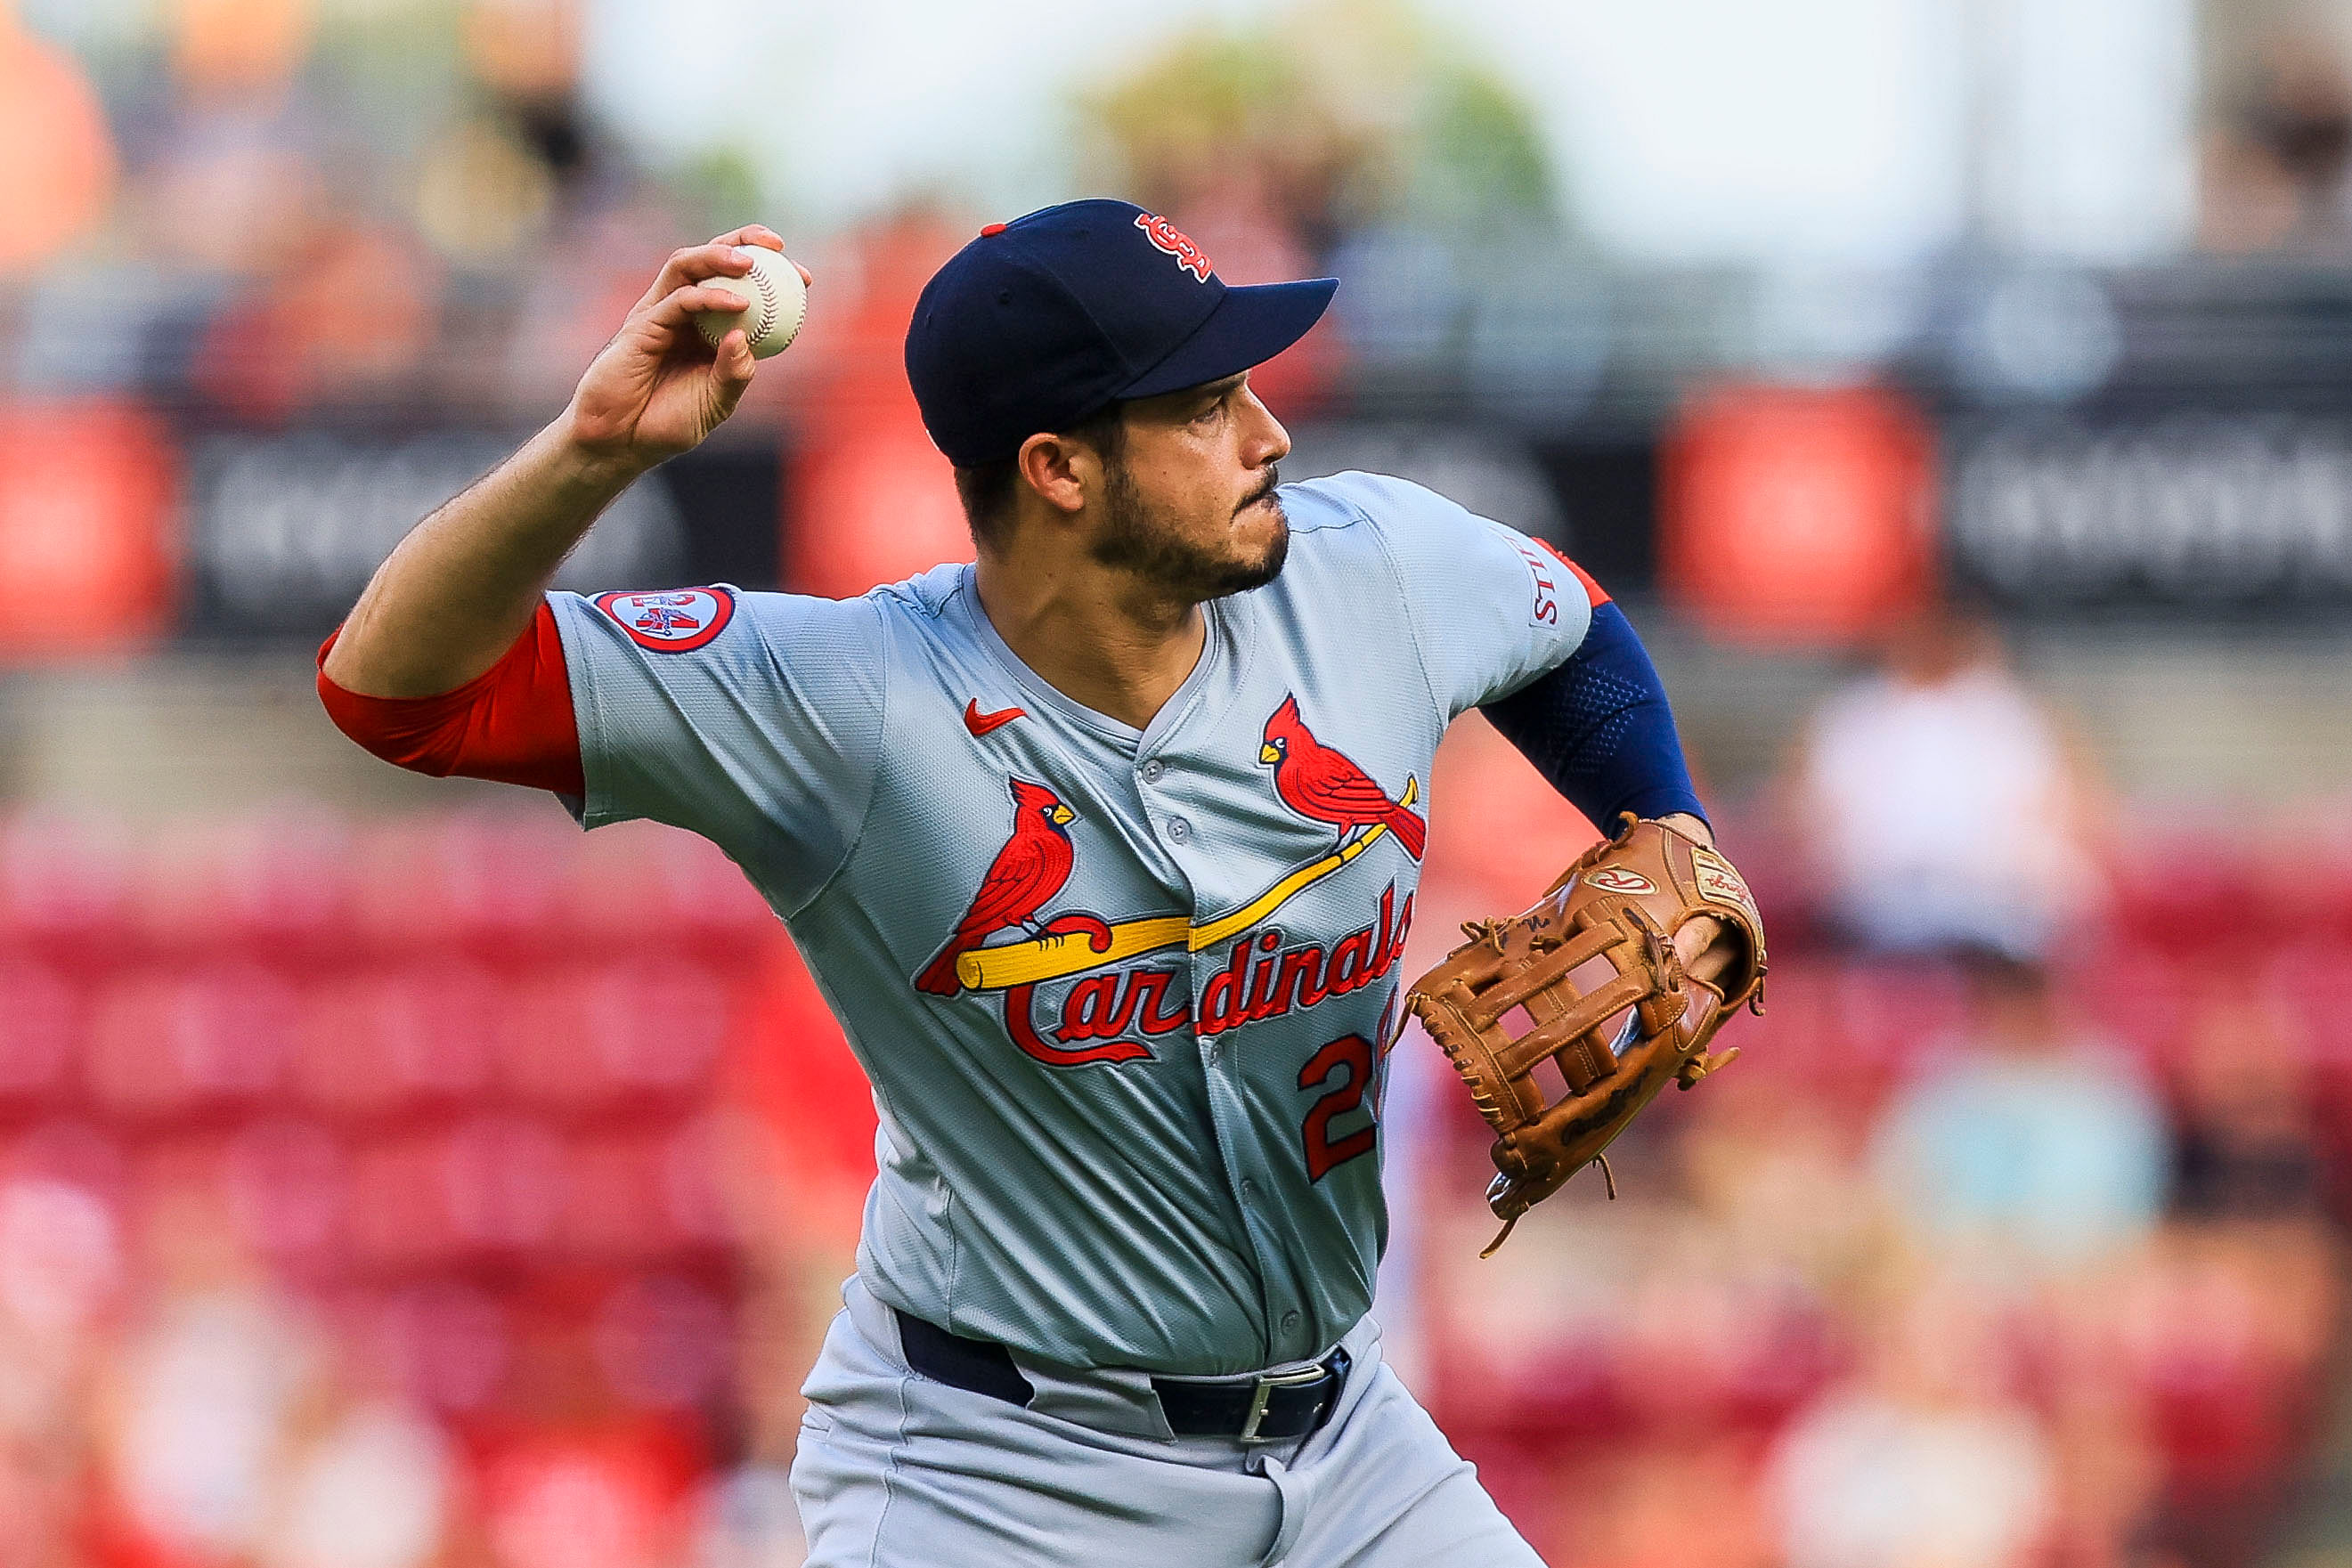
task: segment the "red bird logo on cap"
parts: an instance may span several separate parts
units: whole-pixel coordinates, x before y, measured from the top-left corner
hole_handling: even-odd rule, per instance
[[[1260,762],[1273,766],[1276,792],[1287,806],[1310,820],[1337,827],[1342,844],[1354,828],[1386,825],[1412,860],[1420,861],[1425,847],[1426,824],[1422,817],[1405,805],[1388,797],[1376,781],[1342,753],[1319,742],[1304,724],[1295,695],[1286,696],[1264,727]]]
[[[1189,237],[1177,229],[1166,218],[1149,213],[1138,214],[1135,223],[1156,248],[1176,258],[1181,268],[1191,273],[1198,281],[1207,282],[1213,268],[1212,262]]]
[[[1066,830],[1076,814],[1045,786],[1017,779],[1007,779],[1016,808],[1011,836],[994,858],[953,935],[914,982],[919,990],[951,998],[962,988],[956,969],[958,958],[998,932],[1016,925],[1042,936],[1035,915],[1065,886],[1074,867],[1074,850]]]

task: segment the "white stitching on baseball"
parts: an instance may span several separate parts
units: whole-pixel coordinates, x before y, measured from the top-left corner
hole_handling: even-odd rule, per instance
[[[755,263],[746,277],[759,291],[761,309],[758,330],[749,335],[754,345],[764,340],[774,328],[781,315],[780,299],[772,281]]]

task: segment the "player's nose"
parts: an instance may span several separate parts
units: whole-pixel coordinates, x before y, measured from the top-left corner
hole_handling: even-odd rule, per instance
[[[1254,388],[1245,384],[1241,390],[1241,412],[1245,422],[1244,456],[1252,469],[1279,461],[1289,454],[1292,444],[1286,429],[1256,394]]]

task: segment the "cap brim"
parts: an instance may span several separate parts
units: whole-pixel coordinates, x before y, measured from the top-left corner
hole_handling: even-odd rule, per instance
[[[1118,401],[1149,398],[1223,379],[1266,361],[1300,340],[1323,315],[1337,289],[1338,279],[1325,278],[1282,283],[1229,287],[1216,307],[1196,329],[1163,359],[1114,395]]]

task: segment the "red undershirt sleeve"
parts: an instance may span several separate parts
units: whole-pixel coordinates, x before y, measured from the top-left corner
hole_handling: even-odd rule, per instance
[[[387,698],[351,693],[324,675],[323,664],[341,629],[320,644],[316,688],[336,727],[372,754],[404,768],[436,777],[468,777],[531,787],[577,798],[585,794],[582,757],[564,653],[552,609],[542,601],[530,628],[488,672],[451,692],[416,698]]]

